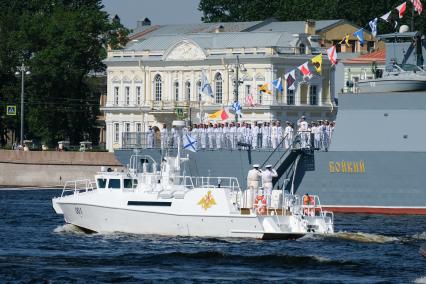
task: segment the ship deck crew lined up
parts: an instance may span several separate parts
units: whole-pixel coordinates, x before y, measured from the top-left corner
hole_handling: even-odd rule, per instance
[[[180,132],[174,127],[169,130],[165,123],[160,130],[160,135],[156,137],[154,127],[149,126],[148,133],[139,133],[147,136],[144,145],[147,148],[176,148],[178,139],[182,139],[183,135],[188,134],[197,141],[197,150],[237,149],[239,143],[245,145],[251,145],[251,149],[271,149],[280,148],[287,149],[292,147],[293,141],[297,134],[299,135],[301,148],[305,148],[310,146],[317,150],[328,151],[334,131],[335,123],[324,120],[313,121],[309,123],[306,120],[305,116],[302,116],[295,125],[287,120],[284,128],[280,121],[250,123],[246,122],[236,123],[221,123],[193,124],[191,127],[185,128]],[[145,139],[137,139],[140,141]]]

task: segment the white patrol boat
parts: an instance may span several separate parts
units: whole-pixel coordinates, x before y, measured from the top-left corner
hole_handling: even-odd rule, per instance
[[[287,193],[283,190],[273,190],[268,203],[260,190],[259,196],[253,196],[251,189],[242,191],[236,177],[197,177],[185,175],[185,171],[180,169],[189,158],[181,158],[179,149],[177,156],[164,158],[160,165],[150,156],[133,155],[125,172],[119,172],[103,168],[95,177],[95,181],[85,180],[66,182],[61,197],[53,198],[53,207],[57,214],[63,214],[66,222],[86,230],[103,233],[116,232],[139,234],[152,234],[178,236],[255,238],[264,239],[296,239],[308,234],[330,234],[334,232],[333,221],[333,213],[322,210],[318,196],[309,196],[309,202],[303,202],[307,198]]]
[[[102,169],[95,177],[95,181],[84,180],[67,182],[61,196],[53,199],[53,207],[58,214],[63,214],[65,221],[88,231],[101,232],[123,232],[127,233],[209,237],[234,237],[268,239],[296,239],[308,233],[325,234],[333,233],[333,214],[322,210],[317,196],[311,196],[311,205],[304,204],[299,196],[287,194],[280,190],[273,190],[271,204],[267,206],[261,194],[256,199],[256,203],[250,200],[250,191],[241,191],[237,178],[231,177],[193,177],[179,174],[181,162],[187,158],[171,157],[165,158],[161,164],[161,169],[157,171],[157,164],[151,157],[134,155],[131,159],[131,165],[126,172],[119,172]],[[141,172],[138,165],[142,161]]]

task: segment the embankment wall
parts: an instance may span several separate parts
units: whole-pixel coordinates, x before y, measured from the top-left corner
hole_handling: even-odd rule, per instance
[[[46,151],[39,151],[29,152],[9,150],[0,150],[0,186],[39,187],[63,186],[65,181],[69,180],[84,179],[89,179],[93,180],[93,175],[100,170],[100,166],[104,166],[121,169],[122,165],[116,160],[113,153],[105,152],[68,152]]]

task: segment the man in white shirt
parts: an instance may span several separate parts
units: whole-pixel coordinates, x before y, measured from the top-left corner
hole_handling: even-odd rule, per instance
[[[283,131],[280,121],[278,121],[276,122],[277,130],[277,148],[278,146],[282,141],[283,137]],[[282,148],[282,145],[281,146]]]
[[[269,135],[269,128],[267,122],[264,122],[264,124],[262,128],[261,127],[262,135],[262,148],[268,148],[268,143],[269,145],[268,141]]]
[[[254,123],[254,127],[252,129],[252,148],[255,149],[258,147],[258,138],[259,128],[257,124],[258,123]]]
[[[161,148],[164,149],[168,147],[168,130],[166,124],[163,124],[163,128],[160,130],[161,144]]]
[[[284,141],[284,146],[286,150],[292,146],[293,136],[293,127],[292,127],[290,122],[288,120],[286,123],[287,125],[284,131],[285,140]]]
[[[252,198],[250,205],[254,200],[254,199],[257,195],[260,184],[261,179],[262,175],[262,171],[259,168],[259,164],[253,164],[253,169],[249,170],[247,177],[247,187],[250,191],[251,189],[251,194],[250,198]]]
[[[148,131],[147,136],[148,148],[153,148],[154,146],[154,132],[151,126],[150,125]]]
[[[221,127],[221,124],[216,125],[215,123],[215,133],[216,149],[221,149],[222,145],[223,135],[223,131]]]
[[[306,148],[308,145],[308,132],[307,134],[308,128],[308,124],[305,119],[305,116],[302,116],[300,120],[299,127],[299,132],[301,143],[301,148]]]
[[[266,170],[262,171],[262,185],[264,190],[264,194],[267,198],[267,203],[269,208],[270,204],[270,202],[272,191],[273,186],[272,182],[273,178],[278,176],[278,175],[275,169],[272,169],[272,165],[266,165]]]
[[[271,144],[273,149],[275,149],[277,147],[278,141],[278,130],[275,122],[272,122],[271,131]]]
[[[199,132],[201,144],[202,149],[206,149],[207,147],[207,125],[200,124]]]

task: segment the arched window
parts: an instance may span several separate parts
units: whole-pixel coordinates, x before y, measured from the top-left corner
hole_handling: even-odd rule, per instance
[[[174,93],[175,101],[179,101],[179,82],[176,81],[174,84]]]
[[[305,54],[306,52],[306,47],[302,42],[299,46],[299,53],[301,54]]]
[[[186,82],[185,85],[185,99],[186,101],[190,101],[191,95],[191,86],[190,82]]]
[[[222,75],[219,73],[218,72],[215,76],[215,102],[219,104],[223,103],[222,102],[222,95],[223,91],[222,84],[223,84],[222,79]]]
[[[162,97],[162,84],[161,77],[158,73],[154,78],[155,96],[155,101],[161,101]]]
[[[202,96],[201,91],[201,81],[197,81],[196,86],[197,95],[198,101],[201,101],[201,94]]]

